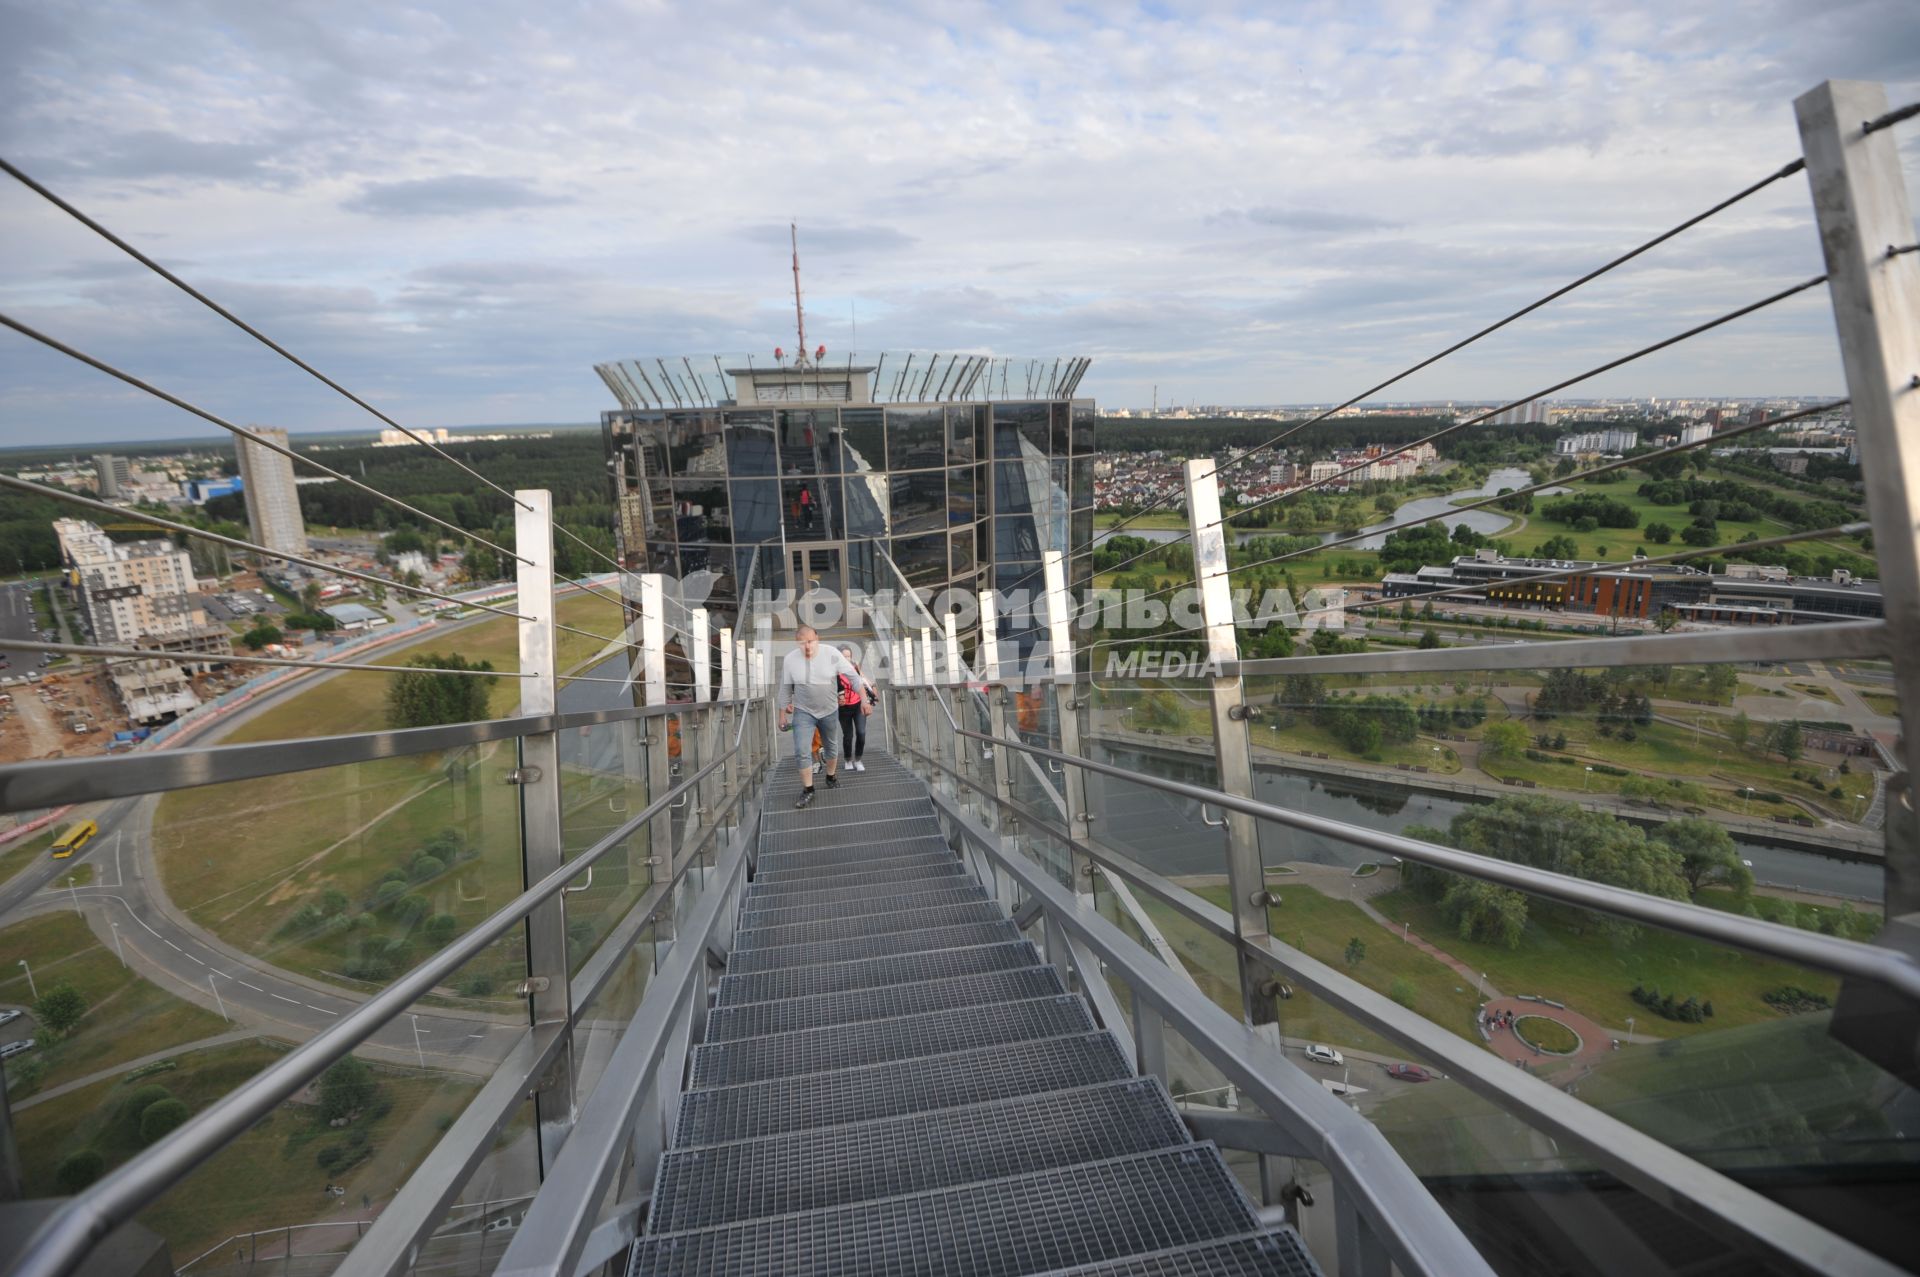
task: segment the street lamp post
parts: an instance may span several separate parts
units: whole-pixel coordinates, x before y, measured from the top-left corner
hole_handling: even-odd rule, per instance
[[[128,965],[125,958],[119,931],[118,921],[110,923],[117,956],[122,963],[124,969]]]
[[[418,1026],[418,1014],[409,1013],[416,1049],[416,1054],[419,1066],[424,1069],[424,1055],[421,1043],[421,1032]]]
[[[26,959],[18,959],[18,965],[25,971],[31,995],[34,1001],[38,1001],[37,988],[33,979],[31,969]]]
[[[1631,1036],[1633,1032],[1635,1023],[1635,1018],[1632,1016],[1627,1016],[1627,1024],[1629,1036]]]
[[[224,1001],[219,992],[216,981],[216,973],[209,972],[208,977],[210,987],[216,999],[216,1004],[223,1018],[230,1024],[232,1019],[225,1010]]]
[[[1584,767],[1583,784],[1583,793],[1588,791],[1589,788],[1590,778],[1594,768],[1590,765]]]
[[[70,874],[67,879],[72,905],[77,916],[82,914],[77,895],[76,876]]]

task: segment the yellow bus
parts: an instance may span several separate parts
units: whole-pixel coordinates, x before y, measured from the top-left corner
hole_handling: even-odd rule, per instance
[[[51,850],[53,858],[67,858],[80,849],[98,832],[98,824],[92,820],[85,820],[65,831],[54,843]]]

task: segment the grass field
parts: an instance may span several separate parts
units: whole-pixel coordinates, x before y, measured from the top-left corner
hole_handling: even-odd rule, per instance
[[[1271,934],[1316,959],[1345,970],[1362,983],[1405,1004],[1431,1021],[1468,1040],[1479,1042],[1473,1022],[1479,999],[1476,992],[1443,964],[1395,937],[1352,904],[1290,881],[1281,886],[1283,904],[1268,910]],[[1140,900],[1203,990],[1221,1006],[1238,1014],[1240,997],[1232,950],[1225,942],[1144,895]],[[1402,1050],[1309,992],[1296,988],[1292,997],[1276,1004],[1283,1035],[1394,1056]],[[1224,908],[1229,904],[1225,886],[1198,886],[1195,893]],[[1347,967],[1344,956],[1350,938],[1362,939],[1367,953],[1357,966]]]
[[[1886,693],[1856,689],[1863,700],[1875,713],[1885,716],[1895,717],[1899,716],[1899,704],[1896,696]]]
[[[1658,506],[1639,496],[1636,489],[1645,481],[1637,472],[1628,472],[1628,477],[1605,483],[1572,483],[1570,495],[1604,496],[1624,503],[1641,516],[1635,528],[1601,528],[1588,532],[1575,531],[1571,524],[1546,517],[1541,510],[1564,496],[1536,497],[1534,512],[1529,515],[1527,527],[1513,539],[1515,553],[1530,554],[1541,543],[1554,536],[1568,536],[1576,543],[1575,558],[1625,561],[1640,547],[1651,554],[1676,552],[1688,548],[1678,540],[1678,532],[1694,520],[1685,506]],[[1750,532],[1763,539],[1787,531],[1786,525],[1769,520],[1748,521],[1719,520],[1716,544],[1733,544]],[[1664,523],[1675,531],[1675,540],[1662,547],[1647,541],[1643,532],[1648,523]]]
[[[176,1262],[183,1262],[233,1234],[327,1220],[349,1205],[357,1211],[364,1195],[376,1201],[387,1196],[405,1180],[472,1095],[475,1086],[467,1080],[414,1076],[373,1066],[378,1088],[370,1109],[349,1126],[330,1131],[316,1122],[311,1103],[285,1102],[139,1216],[167,1239]],[[121,1111],[124,1101],[141,1085],[161,1085],[196,1113],[278,1058],[281,1052],[261,1043],[236,1043],[181,1057],[178,1068],[138,1080],[107,1080],[16,1114],[15,1125],[29,1195],[50,1197],[60,1192],[54,1172],[65,1157],[86,1147],[100,1150],[110,1170],[142,1147],[137,1130]],[[350,1168],[322,1171],[315,1158],[320,1147],[362,1138],[371,1154]],[[346,1194],[337,1199],[324,1192],[329,1183],[343,1187]]]
[[[86,1000],[89,1010],[66,1039],[54,1042],[45,1032],[36,1032],[40,1046],[8,1062],[9,1090],[15,1099],[110,1066],[160,1050],[224,1032],[230,1027],[220,1016],[183,1000],[123,968],[110,946],[103,946],[82,919],[70,912],[47,913],[0,929],[0,1001],[31,1006],[28,980],[18,964],[24,958],[30,965],[34,983],[43,995],[62,983],[74,986]],[[22,1086],[13,1081],[30,1059],[44,1070],[35,1087]],[[133,944],[147,937],[136,928],[122,927],[123,944]]]
[[[1460,938],[1447,924],[1437,906],[1397,890],[1373,898],[1374,906],[1397,922],[1406,922],[1456,958],[1485,973],[1492,984],[1510,994],[1537,994],[1564,1002],[1605,1025],[1625,1030],[1627,1017],[1636,1018],[1636,1030],[1667,1037],[1681,1037],[1779,1019],[1759,995],[1789,983],[1833,998],[1839,985],[1836,979],[1787,964],[1754,958],[1732,950],[1643,927],[1631,941],[1616,941],[1598,929],[1580,935],[1560,921],[1531,920],[1517,949]],[[1716,1017],[1699,1025],[1660,1019],[1633,1001],[1629,994],[1636,984],[1713,1002]]]

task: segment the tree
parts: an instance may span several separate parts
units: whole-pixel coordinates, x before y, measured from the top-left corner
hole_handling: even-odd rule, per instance
[[[415,658],[410,664],[419,670],[390,676],[387,699],[387,716],[389,727],[403,728],[476,721],[489,717],[489,691],[498,678],[490,673],[493,667],[486,661],[471,663],[461,655],[435,653]],[[451,672],[447,671],[485,671],[479,674]]]
[[[184,1123],[190,1115],[190,1111],[185,1103],[175,1098],[169,1098],[157,1102],[147,1107],[140,1117],[140,1137],[143,1144],[152,1144]]]
[[[78,1193],[96,1181],[104,1169],[104,1156],[96,1149],[88,1148],[76,1152],[63,1159],[56,1170],[56,1180],[61,1189],[68,1194]]]
[[[1680,622],[1681,618],[1675,610],[1669,607],[1661,610],[1655,621],[1656,626],[1661,633],[1667,633],[1674,629]]]
[[[1657,833],[1657,841],[1664,843],[1680,855],[1679,873],[1686,880],[1690,897],[1695,897],[1707,881],[1724,881],[1744,896],[1750,888],[1753,880],[1751,871],[1743,864],[1737,848],[1725,830],[1715,822],[1698,817],[1667,822]]]
[[[73,985],[63,982],[48,990],[35,1004],[35,1013],[41,1024],[56,1036],[63,1035],[74,1027],[86,1013],[88,1006],[86,999]]]
[[[309,582],[301,588],[300,595],[306,613],[312,613],[317,610],[321,596],[321,586],[316,582]]]
[[[1422,633],[1417,645],[1420,650],[1430,650],[1444,646],[1437,633],[1431,629],[1425,629]]]
[[[282,631],[265,619],[255,621],[250,629],[242,635],[242,643],[250,649],[257,651],[267,646],[282,643],[284,636]]]
[[[1516,722],[1505,721],[1487,726],[1482,739],[1481,756],[1486,759],[1516,758],[1522,755],[1527,747],[1527,735],[1524,727]]]
[[[1344,958],[1349,967],[1356,967],[1364,960],[1366,953],[1366,944],[1357,937],[1351,937],[1345,949]]]
[[[1745,751],[1750,743],[1752,732],[1752,723],[1745,711],[1739,711],[1727,725],[1726,732],[1729,740],[1737,749]]]
[[[1665,544],[1670,542],[1675,534],[1671,526],[1662,522],[1648,523],[1643,531],[1647,541],[1658,544]]]
[[[372,1100],[375,1086],[371,1071],[365,1063],[347,1055],[328,1068],[318,1081],[318,1098],[319,1116],[324,1123],[350,1116]]]
[[[1768,746],[1773,752],[1777,752],[1789,763],[1797,761],[1803,753],[1803,739],[1802,732],[1797,720],[1788,719],[1773,724],[1768,736]]]

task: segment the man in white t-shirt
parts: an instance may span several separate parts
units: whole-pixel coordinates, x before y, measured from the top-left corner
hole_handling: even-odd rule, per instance
[[[797,810],[809,806],[814,796],[811,742],[816,728],[820,733],[825,760],[825,784],[829,789],[837,786],[836,770],[840,751],[838,713],[839,689],[838,676],[844,674],[856,681],[861,677],[845,656],[830,646],[823,646],[814,627],[802,625],[796,632],[797,646],[783,657],[777,688],[782,731],[791,723],[795,755],[804,789],[793,805]]]

